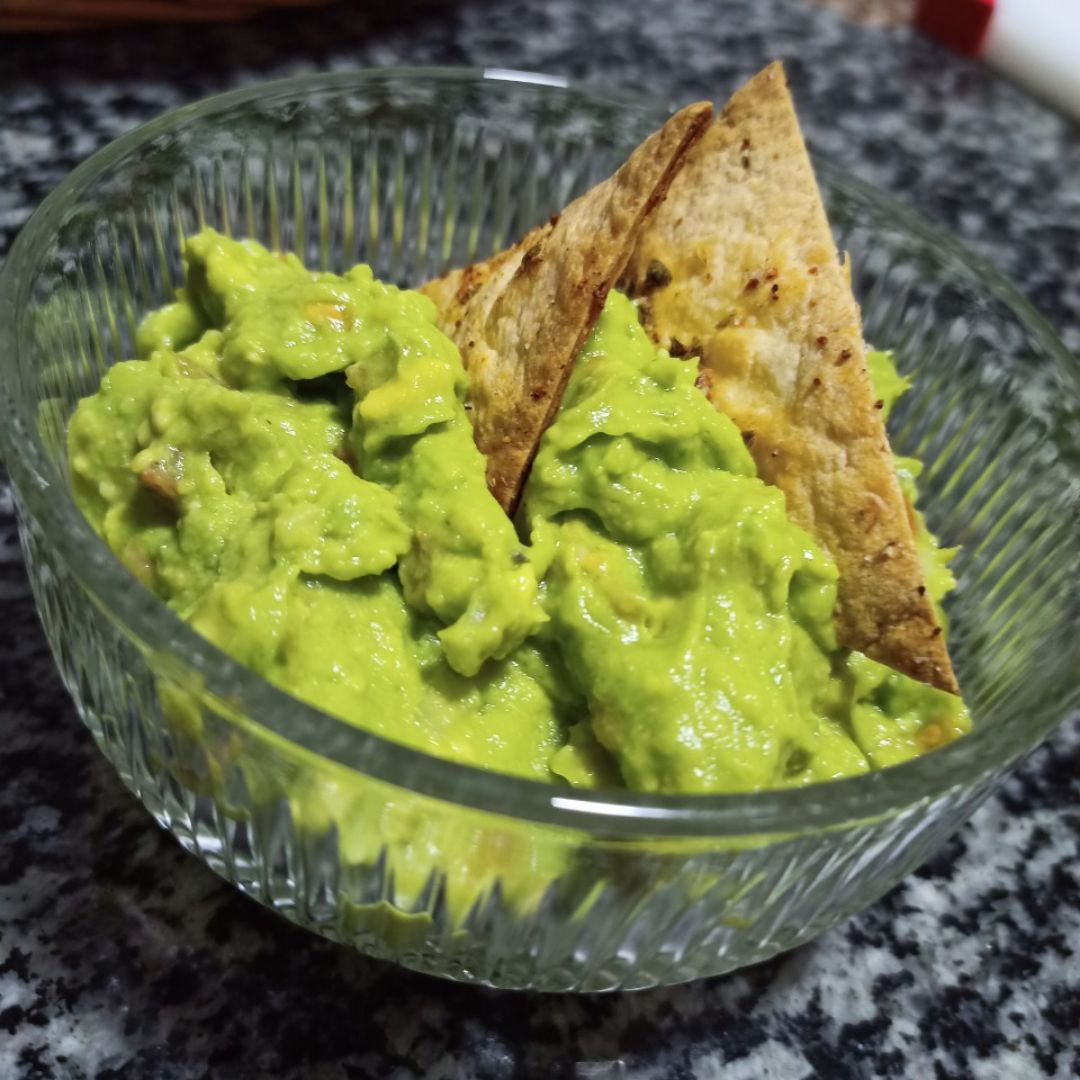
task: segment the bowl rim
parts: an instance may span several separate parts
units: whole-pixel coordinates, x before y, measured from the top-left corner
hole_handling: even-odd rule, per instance
[[[19,311],[24,307],[27,279],[19,270],[54,238],[53,226],[65,206],[136,149],[196,118],[205,119],[236,107],[286,97],[372,85],[390,79],[499,86],[500,93],[561,94],[582,103],[613,104],[638,110],[658,124],[671,109],[640,92],[608,89],[553,75],[494,68],[440,67],[375,67],[259,82],[177,107],[114,139],[74,169],[46,198],[23,226],[0,269],[0,446],[12,476],[21,514],[33,519],[79,585],[124,633],[153,653],[164,668],[175,653],[202,678],[203,688],[224,709],[308,752],[379,782],[427,797],[533,823],[618,838],[666,837],[679,838],[798,834],[892,814],[997,773],[1034,746],[1064,718],[1077,696],[1066,698],[1049,721],[1003,739],[990,740],[979,726],[958,742],[903,764],[845,779],[793,789],[738,794],[646,795],[629,792],[580,790],[496,772],[434,756],[357,727],[290,696],[201,637],[125,569],[78,511],[65,485],[58,485],[35,426],[21,422],[4,373],[19,366]],[[1080,363],[1018,289],[987,260],[869,184],[815,152],[815,166],[834,188],[878,205],[898,225],[952,260],[984,290],[1005,304],[1021,325],[1080,387]]]

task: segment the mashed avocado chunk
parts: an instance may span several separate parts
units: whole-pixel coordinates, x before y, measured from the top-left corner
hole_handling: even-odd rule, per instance
[[[436,328],[434,305],[421,295],[377,282],[365,265],[337,275],[306,270],[297,258],[204,230],[185,245],[186,281],[175,302],[146,318],[136,339],[140,358],[115,365],[70,420],[69,447],[75,499],[127,568],[200,633],[277,685],[348,722],[443,757],[550,782],[665,792],[747,791],[846,776],[906,759],[958,736],[969,724],[960,700],[838,647],[833,626],[837,571],[810,536],[787,518],[783,493],[761,482],[736,426],[713,408],[695,385],[696,365],[654,348],[641,328],[632,302],[613,292],[575,368],[559,414],[544,438],[525,492],[519,534],[489,492],[466,406],[467,376],[455,346]],[[933,588],[948,589],[947,560],[918,516],[928,558],[943,569]]]

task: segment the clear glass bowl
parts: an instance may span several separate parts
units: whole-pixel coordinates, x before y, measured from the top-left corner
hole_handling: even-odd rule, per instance
[[[513,73],[397,70],[298,78],[232,93],[178,110],[116,141],[74,172],[44,203],[17,240],[0,275],[0,438],[17,491],[22,537],[38,606],[62,676],[99,746],[158,821],[219,874],[293,921],[365,951],[432,974],[503,987],[590,991],[651,986],[720,973],[802,943],[870,903],[931,854],[969,815],[1005,768],[1044,737],[1077,699],[1080,643],[1080,368],[1030,306],[991,268],[825,161],[818,166],[840,245],[851,253],[869,340],[896,350],[900,369],[919,378],[895,414],[895,446],[926,460],[925,509],[946,543],[962,545],[951,612],[953,654],[977,727],[969,738],[898,768],[810,789],[736,796],[661,797],[582,792],[474,770],[398,746],[295,701],[206,643],[136,582],[98,539],[71,501],[64,446],[65,419],[110,364],[132,354],[135,322],[169,297],[180,272],[180,239],[203,223],[301,252],[311,265],[339,269],[367,260],[381,276],[409,284],[500,248],[604,175],[663,117],[666,105]]]

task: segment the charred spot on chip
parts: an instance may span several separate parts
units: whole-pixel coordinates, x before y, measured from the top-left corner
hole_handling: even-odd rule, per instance
[[[748,281],[745,288],[749,292],[755,291],[760,286],[760,279],[753,275]]]
[[[853,352],[849,349],[843,349],[839,354],[835,366],[841,366],[851,359]]]
[[[518,275],[529,273],[542,259],[542,250],[543,246],[542,241],[538,241],[527,249],[522,258],[517,271]]]
[[[829,339],[826,335],[821,335],[816,339],[816,343],[819,348],[823,348],[827,347]]]
[[[647,268],[644,280],[644,287],[651,290],[664,287],[671,283],[672,277],[671,271],[661,260],[653,258]]]
[[[464,269],[456,298],[456,303],[461,306],[467,305],[484,281],[485,277],[483,269],[476,264],[472,264]]]
[[[547,390],[543,387],[537,387],[533,388],[530,392],[530,396],[535,402],[542,399],[547,395]]]
[[[877,410],[882,410],[884,407],[884,401],[881,399],[877,399],[874,403],[873,407]]]

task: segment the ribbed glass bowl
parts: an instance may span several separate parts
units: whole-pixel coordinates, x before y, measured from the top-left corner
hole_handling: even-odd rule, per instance
[[[1008,765],[1043,738],[1077,699],[1080,651],[1080,370],[1046,325],[995,271],[825,161],[818,166],[840,246],[850,252],[870,342],[895,349],[900,370],[918,377],[893,419],[897,450],[923,457],[926,514],[947,544],[960,544],[950,642],[976,727],[971,737],[902,767],[811,789],[737,796],[661,797],[582,792],[479,771],[402,748],[295,701],[202,640],[124,570],[73,506],[63,440],[67,416],[112,363],[130,356],[138,318],[169,299],[180,276],[180,240],[203,224],[301,253],[311,265],[340,271],[361,260],[394,282],[413,283],[502,247],[609,172],[661,120],[667,105],[505,72],[393,70],[306,77],[243,90],[180,109],[116,141],[74,172],[43,205],[18,238],[0,275],[0,439],[17,491],[21,532],[37,604],[62,676],[98,745],[159,822],[224,878],[296,923],[375,955],[441,976],[504,987],[583,991],[642,987],[720,973],[803,942],[873,901],[934,851],[966,819]]]

